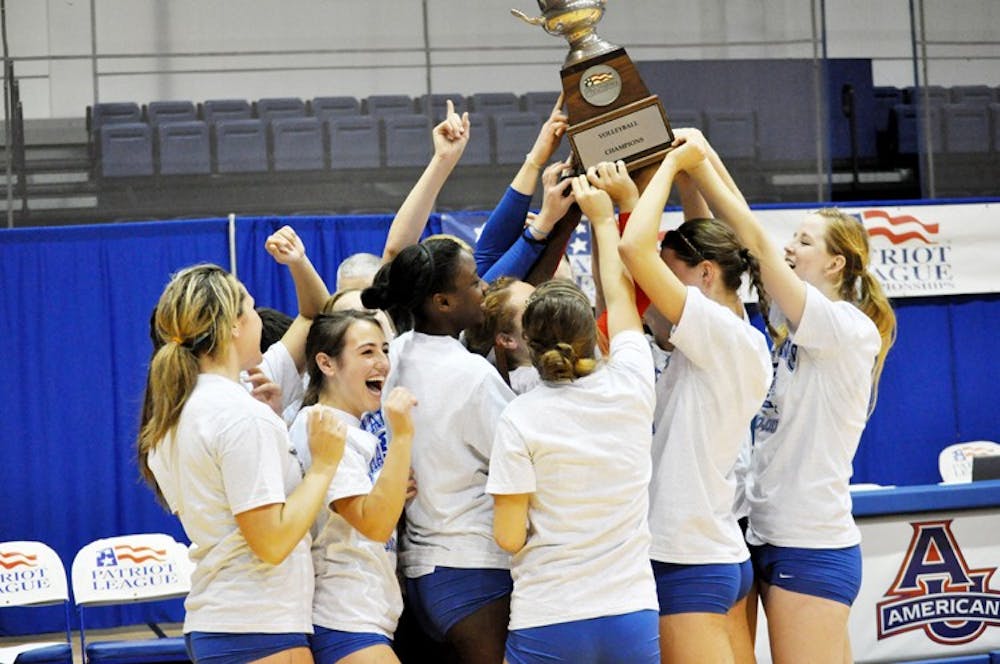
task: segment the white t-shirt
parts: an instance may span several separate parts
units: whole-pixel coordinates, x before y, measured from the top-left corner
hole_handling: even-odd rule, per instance
[[[251,397],[240,384],[220,376],[202,373],[184,407],[173,435],[169,435],[148,455],[150,467],[172,511],[177,514],[193,546],[191,556],[196,565],[192,578],[192,588],[185,602],[184,632],[263,633],[312,633],[313,569],[309,554],[310,537],[304,538],[280,565],[267,564],[253,554],[233,516],[267,504],[284,503],[289,492],[301,481],[301,470],[290,452],[290,444],[284,423],[267,406]]]
[[[725,307],[709,299],[696,288],[689,286],[682,315],[669,338],[674,347],[668,366],[657,382],[657,398],[653,444],[653,476],[650,487],[650,527],[652,534],[651,559],[678,564],[739,563],[750,556],[733,512],[736,490],[735,465],[752,420],[766,394],[771,374],[767,344],[763,334]]]
[[[308,376],[299,373],[287,348],[282,341],[278,341],[271,345],[263,355],[262,361],[258,367],[269,379],[280,387],[282,392],[282,398],[283,418],[287,426],[290,426],[301,406],[305,390],[308,384]]]
[[[861,537],[853,519],[849,483],[852,472],[852,461],[867,419],[874,363],[882,342],[875,324],[851,302],[832,301],[807,283],[805,307],[797,329],[774,351],[774,382],[755,424],[755,441],[751,469],[752,481],[747,495],[750,506],[750,525],[747,538],[750,543],[803,548],[842,548],[859,544]]]
[[[541,379],[537,369],[531,365],[524,365],[515,368],[514,370],[509,372],[510,386],[515,395],[519,395],[524,394],[542,383]]]
[[[610,361],[589,375],[568,383],[545,383],[512,401],[500,419],[491,459],[487,491],[492,494],[530,493],[528,535],[525,545],[512,559],[513,594],[511,601],[510,629],[519,629],[658,608],[655,585],[648,559],[648,491],[652,416],[655,399],[653,389],[653,361],[647,342],[639,332],[623,331],[612,339]]]
[[[322,511],[317,519],[312,549],[312,557],[315,570],[315,592],[313,606],[313,623],[328,629],[358,633],[380,633],[392,639],[402,607],[402,597],[396,574],[396,547],[395,534],[386,542],[376,542],[362,535],[341,516],[329,508]],[[360,420],[343,411],[331,408],[332,412],[349,427],[344,454],[327,493],[326,504],[331,505],[336,499],[369,494],[381,472],[385,458],[385,451],[376,437],[360,428]],[[314,409],[327,407],[316,405],[302,409],[290,429],[290,436],[300,457],[311,461],[308,451],[307,416]]]
[[[390,342],[391,371],[382,395],[388,395],[395,385],[405,385],[415,396],[419,404],[412,410],[414,433],[411,463],[418,488],[417,496],[406,506],[406,529],[401,548],[400,562],[407,577],[414,578],[430,573],[436,567],[509,569],[511,557],[494,542],[492,531],[492,499],[484,492],[496,423],[502,410],[514,396],[495,369],[481,356],[471,353],[455,338],[409,331]]]

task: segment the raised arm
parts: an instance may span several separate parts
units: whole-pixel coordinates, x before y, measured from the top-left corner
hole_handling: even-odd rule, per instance
[[[287,497],[285,502],[261,506],[235,515],[235,521],[253,553],[266,563],[277,565],[283,561],[308,532],[324,503],[327,489],[343,455],[346,433],[345,425],[332,414],[320,408],[309,414],[308,425],[310,450],[313,462],[302,481]]]
[[[448,99],[446,118],[434,128],[432,134],[434,153],[429,163],[399,209],[390,227],[382,257],[383,263],[390,262],[403,248],[417,243],[425,227],[439,193],[463,153],[469,139],[470,133],[468,112],[459,116],[454,110],[454,104]]]
[[[634,284],[618,256],[619,235],[611,198],[606,191],[595,187],[588,181],[587,175],[580,175],[573,179],[574,196],[581,209],[590,221],[595,240],[599,248],[600,283],[608,316],[608,336],[611,340],[619,332],[627,330],[641,331],[641,319],[636,309]]]
[[[761,269],[761,278],[765,289],[772,300],[778,306],[793,328],[799,324],[805,306],[806,290],[805,284],[785,261],[783,248],[777,244],[752,212],[725,169],[719,157],[699,132],[691,132],[680,139],[686,141],[685,147],[694,148],[703,158],[689,167],[687,171],[712,210],[734,230],[743,246],[758,259]]]
[[[409,479],[413,428],[410,410],[417,403],[415,398],[406,388],[396,387],[389,395],[383,408],[393,437],[382,471],[369,494],[342,498],[334,502],[334,508],[348,523],[366,537],[374,541],[386,542],[395,530],[404,506]]]

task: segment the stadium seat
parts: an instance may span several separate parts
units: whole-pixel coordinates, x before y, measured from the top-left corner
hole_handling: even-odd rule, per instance
[[[164,175],[186,175],[207,174],[211,173],[211,152],[210,133],[207,123],[199,119],[183,122],[171,122],[156,125],[156,151],[159,174]]]
[[[190,101],[155,101],[149,103],[146,108],[146,119],[152,125],[168,122],[183,122],[197,120],[197,112],[194,103]]]
[[[922,133],[922,116],[918,115],[917,107],[912,104],[899,104],[893,107],[890,119],[890,128],[889,132],[896,148],[896,153],[900,155],[912,155],[920,152],[921,142],[918,138]],[[942,145],[941,134],[941,113],[939,107],[931,106],[928,110],[930,131],[931,149],[936,152],[940,150]],[[917,126],[920,119],[921,124]]]
[[[560,94],[558,91],[536,91],[524,93],[521,98],[522,100],[522,108],[524,111],[534,113],[543,119],[548,117]]]
[[[436,94],[425,94],[417,99],[417,112],[423,114],[428,115],[431,119],[432,123],[436,124],[440,122],[444,119],[446,110],[446,102],[450,99],[453,103],[456,112],[460,114],[468,110],[465,97],[459,94],[434,93]]]
[[[250,119],[252,116],[252,110],[249,102],[243,99],[214,99],[212,100],[207,100],[200,105],[200,112],[202,119],[211,124],[223,120],[229,120]]]
[[[486,115],[478,113],[470,113],[470,138],[461,159],[461,164],[468,166],[480,166],[490,164],[493,160],[493,150],[489,119]]]
[[[938,105],[950,102],[950,94],[948,89],[942,86],[936,85],[929,85],[925,86],[908,86],[903,89],[903,103],[916,105],[921,102],[926,98],[931,105]]]
[[[331,117],[342,116],[352,116],[360,114],[360,104],[357,98],[350,96],[328,96],[326,97],[315,97],[309,103],[309,109],[312,115],[316,117],[322,122],[328,121]]]
[[[272,164],[275,171],[322,170],[325,165],[322,124],[317,117],[284,117],[274,119],[270,124]]]
[[[104,126],[110,124],[137,123],[142,121],[142,114],[139,105],[134,102],[107,102],[95,104],[87,109],[88,113],[88,129],[92,134],[96,133]]]
[[[705,134],[723,159],[756,159],[757,149],[756,114],[750,110],[706,109],[704,113],[705,121]]]
[[[135,640],[87,641],[85,614],[89,607],[116,605],[182,597],[190,591],[192,567],[187,547],[165,534],[135,534],[96,540],[80,549],[74,559],[71,573],[73,592],[80,620],[80,638],[84,664],[164,664],[189,662],[183,637],[169,637]],[[115,582],[119,579],[130,579],[130,583]]]
[[[666,112],[669,123],[672,129],[691,127],[703,130],[704,124],[701,112],[693,109],[672,109]]]
[[[471,96],[471,110],[476,112],[492,115],[499,113],[519,112],[521,110],[519,98],[513,93],[499,92],[488,93],[476,93]],[[549,115],[546,111],[545,116]]]
[[[254,105],[256,118],[257,117],[266,122],[279,118],[296,117],[304,117],[306,114],[305,104],[302,99],[293,97],[278,97],[276,98],[263,98],[256,101]]]
[[[327,124],[327,133],[330,165],[332,169],[377,168],[381,165],[381,144],[378,118],[364,115],[358,116],[336,116],[331,118]]]
[[[98,173],[105,178],[150,176],[154,174],[152,130],[148,124],[139,122],[117,124],[106,124],[99,129],[99,157],[100,165]]]
[[[1000,103],[993,103],[988,106],[988,110],[990,115],[991,137],[991,148],[994,154],[1000,158]]]
[[[264,124],[260,119],[243,119],[241,120],[222,120],[215,123],[213,130],[216,171],[220,173],[233,173],[262,172],[268,170],[267,147],[267,137]]]
[[[943,148],[945,152],[951,153],[974,154],[972,153],[985,154],[990,152],[990,122],[988,106],[984,104],[972,103],[962,104],[945,104],[941,106],[943,138]]]
[[[68,585],[65,568],[57,553],[47,545],[36,541],[9,541],[0,543],[0,564],[7,580],[0,595],[0,608],[49,606],[61,603],[64,607],[66,640],[59,642],[14,643],[0,647],[0,662],[9,662],[13,664],[73,664],[70,625]]]
[[[534,113],[515,111],[498,113],[491,116],[492,128],[495,150],[495,162],[499,164],[519,164],[524,161],[526,152],[531,149],[542,122],[540,117]]]
[[[389,115],[383,118],[385,154],[385,165],[389,167],[422,167],[427,164],[433,152],[431,132],[432,126],[430,118],[424,114]]]
[[[875,131],[885,133],[889,127],[889,119],[893,106],[903,103],[903,93],[901,89],[893,86],[874,86],[873,93],[875,105]]]
[[[960,104],[973,104],[985,106],[994,101],[994,90],[986,85],[959,85],[950,88],[950,99],[951,103]]]
[[[385,115],[410,114],[414,113],[414,105],[413,101],[409,96],[403,95],[371,95],[364,100],[363,107],[363,111],[370,115],[384,116]]]

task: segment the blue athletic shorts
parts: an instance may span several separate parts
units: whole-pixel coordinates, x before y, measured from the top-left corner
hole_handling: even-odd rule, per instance
[[[684,613],[707,613],[726,614],[736,602],[741,585],[741,572],[739,563],[722,564],[694,564],[690,565],[667,563],[653,560],[652,566],[657,588],[660,616]]]
[[[391,639],[379,633],[358,633],[334,630],[314,625],[314,634],[309,637],[309,643],[313,653],[315,664],[332,664],[357,651],[376,645],[386,645],[391,647]]]
[[[858,595],[862,577],[862,561],[860,545],[841,549],[811,549],[765,545],[751,547],[751,555],[757,577],[765,583],[783,588],[790,591],[833,600],[850,606]]]
[[[473,569],[437,567],[432,573],[416,578],[407,578],[406,583],[408,600],[418,622],[427,634],[436,640],[443,642],[448,631],[462,619],[498,599],[511,594],[514,586],[508,569]]]
[[[280,652],[299,647],[309,647],[308,636],[303,633],[279,633],[275,634],[253,633],[238,634],[234,633],[192,632],[184,635],[187,652],[192,661],[198,664],[244,664]]]
[[[511,631],[506,642],[505,659],[509,664],[525,664],[559,662],[572,662],[576,664],[658,664],[660,660],[658,615],[652,610],[645,610],[626,614],[574,621]]]
[[[740,572],[741,576],[738,594],[737,601],[744,599],[748,594],[753,584],[754,578],[753,561],[749,558],[740,564]]]

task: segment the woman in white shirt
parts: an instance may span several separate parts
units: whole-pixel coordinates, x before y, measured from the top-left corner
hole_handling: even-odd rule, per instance
[[[412,469],[419,492],[405,507],[405,527],[399,559],[407,582],[408,602],[425,629],[438,640],[448,640],[465,663],[499,664],[503,658],[511,588],[509,556],[493,542],[491,501],[484,491],[494,433],[499,414],[514,395],[486,359],[469,352],[457,338],[462,330],[482,320],[483,281],[478,277],[472,254],[452,239],[440,236],[406,248],[380,270],[372,287],[361,293],[364,306],[389,312],[401,334],[390,343],[391,372],[385,389],[404,384],[420,403],[413,413]]]
[[[580,176],[573,181],[574,197],[591,221],[600,250],[600,277],[609,316],[610,355],[606,363],[594,360],[598,331],[589,300],[574,284],[558,279],[541,284],[528,300],[523,317],[524,336],[543,384],[515,399],[503,412],[493,447],[487,491],[494,496],[494,537],[513,557],[514,588],[505,661],[511,664],[554,661],[654,664],[659,661],[655,585],[647,559],[649,538],[647,522],[654,365],[636,308],[633,286],[617,255],[617,228],[610,196]]]
[[[687,171],[705,197],[760,260],[765,288],[778,310],[774,320],[781,332],[775,340],[773,385],[755,424],[755,441],[747,493],[750,512],[748,533],[767,617],[772,655],[777,664],[803,661],[839,663],[852,661],[847,626],[849,611],[861,585],[860,534],[852,518],[849,488],[853,456],[874,403],[880,373],[895,336],[895,316],[881,287],[869,270],[868,234],[859,219],[830,208],[808,215],[782,252],[738,195],[719,157],[696,130],[680,134],[695,157]]]
[[[330,511],[323,511],[317,520],[312,550],[315,579],[313,610],[314,635],[309,639],[316,664],[333,664],[349,657],[351,662],[397,662],[390,645],[403,604],[396,573],[396,527],[406,498],[412,436],[410,410],[415,401],[406,389],[398,386],[386,400],[384,411],[393,435],[391,450],[379,438],[360,427],[363,414],[379,410],[383,386],[389,371],[388,344],[378,320],[370,313],[350,309],[316,317],[306,341],[307,364],[310,381],[301,410],[289,432],[304,468],[311,466],[305,425],[312,412],[328,410],[348,426],[346,451],[326,495]]]
[[[255,400],[239,382],[240,372],[259,365],[261,324],[251,296],[233,276],[214,265],[197,265],[178,272],[170,281],[157,304],[155,326],[163,344],[152,357],[147,384],[149,409],[139,437],[140,468],[172,512],[177,514],[191,542],[195,564],[191,590],[185,602],[184,636],[193,661],[223,664],[253,661],[311,663],[306,634],[311,632],[312,578],[308,532],[324,502],[325,492],[344,452],[345,427],[328,413],[316,412],[307,421],[313,465],[303,477],[293,458],[285,424],[269,407]]]
[[[653,443],[653,475],[650,492],[651,557],[657,584],[660,619],[660,644],[664,662],[730,661],[753,659],[748,628],[734,629],[729,621],[744,620],[741,567],[751,558],[733,510],[737,491],[735,469],[753,417],[765,397],[771,372],[765,336],[751,326],[738,291],[744,274],[759,288],[759,270],[755,259],[724,224],[711,218],[708,208],[665,235],[658,250],[657,237],[661,216],[676,175],[684,168],[686,152],[675,150],[666,156],[634,208],[620,244],[621,257],[639,285],[649,295],[655,308],[673,325],[669,340],[673,347],[670,362],[658,381]],[[686,201],[685,217],[692,217],[691,202]]]

